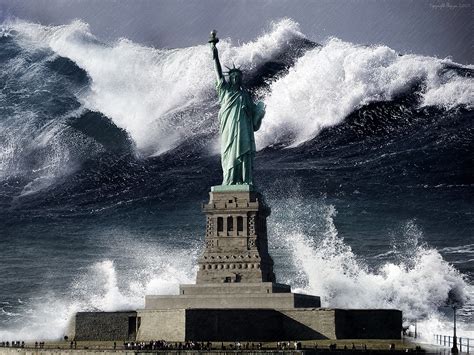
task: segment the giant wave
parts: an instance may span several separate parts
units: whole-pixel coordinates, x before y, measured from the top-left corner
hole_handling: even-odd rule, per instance
[[[187,196],[216,179],[218,126],[212,63],[207,45],[173,49],[152,48],[123,39],[108,44],[95,37],[85,22],[77,21],[61,26],[44,26],[18,20],[2,24],[0,58],[2,64],[0,102],[0,179],[2,186],[0,201],[1,211],[18,212],[21,221],[28,210],[34,216],[71,216],[74,212],[111,217],[104,212],[121,206],[129,215],[141,214],[138,206],[178,191]],[[276,23],[252,42],[236,46],[229,37],[218,44],[224,64],[242,65],[250,91],[267,105],[267,115],[257,136],[259,165],[273,178],[270,171],[321,171],[322,180],[311,174],[305,190],[309,195],[313,179],[323,185],[312,187],[323,194],[337,189],[339,196],[361,193],[350,184],[366,187],[366,195],[392,193],[397,196],[402,186],[440,189],[461,189],[472,184],[466,170],[470,160],[472,104],[472,66],[461,66],[450,60],[399,53],[383,45],[363,46],[331,38],[321,46],[306,38],[296,23],[287,19]],[[402,309],[407,321],[423,318],[425,332],[446,331],[447,324],[439,309],[451,294],[467,305],[466,318],[472,317],[472,286],[437,250],[422,242],[423,231],[414,220],[407,220],[396,236],[409,246],[402,251],[399,245],[374,257],[377,267],[371,267],[339,236],[334,219],[337,211],[330,202],[278,197],[273,197],[272,250],[281,276],[302,291],[321,295],[325,305],[336,307],[394,307]],[[196,246],[187,240],[179,247],[143,243],[121,232],[109,243],[93,247],[115,249],[113,254],[80,270],[63,295],[52,291],[36,300],[1,307],[14,324],[0,333],[3,338],[21,335],[22,339],[60,338],[73,312],[86,309],[115,310],[141,306],[145,293],[174,293],[177,284],[193,281]],[[186,171],[204,169],[210,172],[186,175]],[[119,264],[126,254],[128,265]],[[385,252],[395,257],[386,261]],[[306,226],[314,222],[319,230]],[[30,209],[25,201],[34,201]]]
[[[215,107],[213,90],[214,76],[207,45],[176,49],[157,49],[143,46],[124,39],[109,44],[100,42],[90,31],[88,25],[79,20],[68,25],[48,27],[19,21],[8,26],[18,32],[18,41],[25,47],[48,48],[58,55],[69,59],[86,72],[90,80],[90,88],[74,93],[85,108],[100,112],[112,120],[115,125],[127,131],[141,153],[148,155],[160,154],[177,146],[194,136],[216,132],[217,123],[207,109]],[[302,56],[292,66],[281,71],[275,77],[268,80],[266,88],[251,88],[267,105],[267,115],[257,139],[261,148],[281,141],[285,137],[292,136],[290,144],[296,145],[311,139],[323,128],[338,124],[354,110],[371,102],[389,101],[419,84],[420,106],[437,106],[449,109],[461,105],[472,107],[473,101],[471,79],[462,74],[462,69],[471,70],[448,60],[410,54],[400,55],[386,46],[361,46],[331,38],[324,46],[297,53]],[[219,44],[223,63],[241,66],[250,77],[255,76],[263,65],[283,55],[291,58],[291,43],[304,38],[297,23],[287,19],[273,24],[272,28],[254,41],[235,47],[228,38]]]

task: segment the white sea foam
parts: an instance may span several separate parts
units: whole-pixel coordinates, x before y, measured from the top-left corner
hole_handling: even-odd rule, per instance
[[[141,46],[125,39],[120,40],[110,45],[101,43],[90,33],[88,25],[80,21],[76,21],[68,25],[49,27],[23,22],[16,23],[14,27],[28,39],[28,43],[48,47],[58,54],[72,60],[80,67],[85,69],[92,80],[90,91],[80,96],[86,107],[103,113],[112,119],[117,126],[123,128],[131,135],[140,151],[150,154],[157,154],[169,150],[193,135],[204,133],[216,126],[215,117],[209,117],[202,112],[194,112],[192,116],[178,114],[198,105],[213,95],[214,76],[209,45],[169,50],[164,50]],[[289,20],[283,20],[255,41],[237,47],[231,46],[229,40],[222,40],[219,46],[222,63],[230,66],[232,62],[250,71],[285,47],[290,39],[301,36],[297,24]]]
[[[29,182],[23,188],[18,196],[24,196],[34,193],[51,185],[60,177],[66,175],[75,169],[75,164],[85,155],[90,156],[91,152],[97,150],[97,144],[71,129],[65,123],[66,117],[47,117],[41,105],[29,104],[37,100],[54,101],[58,98],[50,96],[53,86],[64,84],[63,79],[60,75],[52,75],[46,66],[58,56],[53,53],[41,53],[36,46],[26,46],[14,57],[2,64],[1,80],[7,84],[8,89],[16,88],[12,101],[8,101],[6,94],[0,95],[0,101],[8,114],[0,119],[0,180],[15,176],[29,177]],[[61,100],[66,93],[56,91],[55,93]],[[59,112],[64,108],[58,107]],[[33,57],[35,61],[31,63]]]
[[[346,116],[359,107],[371,102],[388,101],[398,94],[405,92],[415,84],[422,83],[424,87],[421,93],[422,105],[433,105],[449,109],[461,104],[472,107],[474,100],[472,79],[460,77],[456,75],[441,76],[441,69],[452,61],[416,55],[406,55],[400,56],[393,50],[385,46],[361,46],[331,38],[323,47],[310,50],[296,62],[289,72],[271,85],[269,95],[264,99],[267,106],[267,114],[256,139],[260,147],[279,142],[286,137],[292,137],[294,146],[317,136],[321,129],[335,125],[343,121]]]
[[[133,310],[144,307],[144,298],[146,294],[173,294],[178,292],[178,284],[183,283],[192,283],[195,277],[194,263],[196,256],[196,251],[178,250],[155,246],[121,238],[109,241],[110,245],[114,244],[114,252],[122,253],[127,260],[127,264],[109,259],[102,260],[81,271],[72,283],[68,293],[62,296],[51,292],[42,297],[23,303],[18,313],[8,312],[13,324],[6,329],[0,329],[0,340],[21,340],[58,339],[69,333],[72,318],[76,312],[97,310],[108,311]],[[3,306],[2,311],[6,313]]]
[[[17,175],[22,175],[31,177],[30,182],[23,187],[20,196],[28,195],[51,185],[59,177],[67,174],[73,170],[73,163],[85,148],[84,140],[79,142],[79,136],[70,131],[65,132],[63,124],[42,124],[35,128],[34,112],[19,114],[10,118],[17,121],[13,125],[3,122],[1,136],[3,140],[1,144],[0,159],[0,180]],[[70,150],[74,145],[73,157]],[[74,143],[80,143],[75,146]]]
[[[474,289],[464,281],[462,275],[442,258],[438,251],[423,244],[421,231],[414,221],[408,221],[396,234],[386,238],[400,241],[391,248],[390,256],[395,256],[392,261],[385,262],[375,269],[370,268],[362,258],[354,253],[350,246],[339,236],[334,222],[335,208],[322,200],[311,203],[296,198],[279,200],[272,204],[273,208],[269,226],[271,252],[275,260],[279,281],[291,284],[294,291],[320,295],[323,307],[374,308],[400,308],[407,322],[418,320],[418,331],[428,339],[434,333],[446,333],[450,326],[450,320],[439,311],[445,303],[449,292],[454,292],[459,300],[467,302],[474,296]],[[65,334],[73,314],[78,311],[89,310],[116,311],[140,308],[144,306],[144,296],[148,294],[177,294],[179,283],[193,283],[196,275],[195,263],[200,252],[199,248],[183,249],[172,249],[138,241],[136,236],[123,234],[112,238],[107,237],[105,244],[98,244],[97,248],[103,250],[104,258],[85,269],[81,269],[67,293],[62,296],[51,293],[35,301],[26,302],[12,326],[0,331],[0,339],[59,339]],[[474,336],[468,324],[461,321],[459,325],[459,335],[464,336]]]
[[[14,28],[38,45],[47,46],[60,55],[69,58],[86,71],[92,80],[90,91],[80,96],[86,107],[102,112],[113,120],[116,125],[126,130],[134,140],[139,151],[146,154],[159,154],[172,148],[194,135],[216,131],[217,124],[214,115],[206,115],[202,107],[188,115],[181,113],[199,107],[201,102],[212,103],[214,76],[208,45],[168,50],[149,48],[124,39],[111,44],[102,44],[91,33],[87,24],[76,21],[68,25],[51,27],[21,22],[15,24]],[[453,63],[447,60],[415,55],[400,56],[393,50],[385,46],[361,46],[331,38],[323,47],[308,51],[286,74],[272,84],[266,96],[267,114],[257,138],[259,148],[292,137],[294,145],[311,139],[323,128],[340,123],[354,109],[370,102],[392,99],[396,95],[407,90],[416,83],[423,82],[422,105],[437,105],[448,109],[461,104],[472,106],[473,100],[471,79],[439,74],[444,65]],[[234,47],[229,40],[222,40],[219,45],[222,62],[229,65],[233,62],[247,70],[252,70],[278,53],[282,53],[290,40],[304,37],[295,22],[287,19],[274,24],[270,30],[251,42]]]
[[[336,213],[334,207],[323,202],[308,205],[302,203],[300,199],[290,199],[278,203],[285,208],[273,208],[271,230],[276,249],[289,248],[291,264],[284,267],[295,270],[284,281],[291,283],[301,292],[320,295],[323,307],[361,308],[393,308],[402,310],[404,319],[409,322],[417,319],[419,323],[419,330],[428,339],[431,335],[449,328],[450,321],[441,313],[450,293],[455,294],[458,300],[468,303],[474,296],[473,286],[467,284],[463,277],[454,267],[444,260],[437,250],[421,243],[422,233],[414,221],[407,221],[395,239],[401,241],[393,246],[394,261],[386,262],[375,269],[368,267],[366,262],[354,253],[349,245],[339,236],[333,220]],[[474,333],[468,324],[460,322],[459,334],[472,337]],[[308,226],[307,221],[313,224]]]
[[[440,249],[440,252],[447,254],[473,254],[474,256],[474,244],[469,244],[460,246],[452,247],[447,247]]]

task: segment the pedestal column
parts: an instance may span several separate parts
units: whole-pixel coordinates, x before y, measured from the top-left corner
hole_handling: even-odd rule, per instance
[[[215,222],[207,225],[205,249],[199,261],[199,269],[196,284],[221,283],[234,283],[275,282],[275,276],[273,270],[273,261],[268,252],[266,229],[266,219],[270,213],[270,209],[264,202],[261,194],[247,185],[231,185],[227,186],[216,186],[211,189],[209,203],[203,205],[203,211],[208,219]],[[222,225],[222,233],[218,230]]]

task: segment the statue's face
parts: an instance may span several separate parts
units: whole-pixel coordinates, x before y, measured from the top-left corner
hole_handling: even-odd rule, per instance
[[[242,82],[242,74],[238,72],[231,72],[229,76],[229,80],[232,86],[241,86]]]

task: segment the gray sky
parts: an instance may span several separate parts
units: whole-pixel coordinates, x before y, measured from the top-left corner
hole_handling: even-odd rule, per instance
[[[287,17],[291,18],[299,23],[304,34],[315,42],[321,42],[331,36],[361,44],[384,44],[402,53],[413,53],[441,57],[451,56],[455,61],[465,64],[473,64],[473,18],[474,2],[469,0],[329,0],[111,0],[0,0],[0,19],[15,17],[44,24],[64,24],[78,18],[90,24],[92,32],[104,41],[125,37],[137,42],[158,47],[184,47],[206,42],[210,29],[217,28],[220,36],[229,37],[236,42],[254,39],[266,29],[271,21]]]

